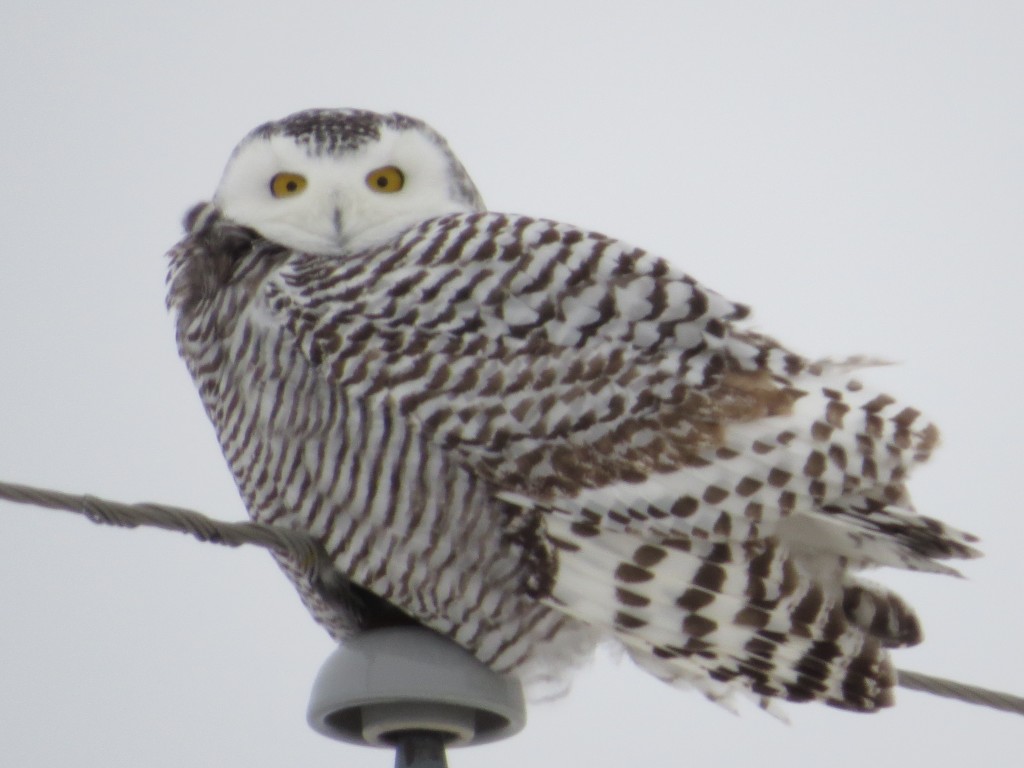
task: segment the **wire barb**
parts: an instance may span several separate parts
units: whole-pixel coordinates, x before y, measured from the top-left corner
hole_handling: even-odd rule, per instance
[[[264,548],[286,558],[301,569],[313,587],[329,598],[346,593],[350,581],[333,564],[326,552],[317,540],[301,531],[253,522],[236,523],[217,520],[192,510],[152,503],[126,504],[86,495],[79,496],[0,481],[0,500],[79,513],[94,523],[129,528],[144,526],[186,533],[202,541],[233,547],[249,544]],[[970,704],[984,706],[1024,716],[1024,698],[907,670],[898,670],[898,684],[903,687]]]

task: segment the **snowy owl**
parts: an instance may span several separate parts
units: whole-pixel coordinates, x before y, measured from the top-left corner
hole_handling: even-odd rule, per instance
[[[360,630],[405,623],[422,625],[453,640],[495,670],[533,680],[561,679],[601,641],[613,641],[656,677],[720,700],[735,692],[870,711],[890,703],[895,677],[888,649],[915,644],[922,637],[915,614],[896,594],[857,577],[871,565],[952,573],[940,560],[975,556],[972,537],[915,512],[904,483],[910,469],[930,455],[939,433],[918,411],[853,379],[851,363],[811,362],[748,327],[748,308],[727,300],[655,255],[605,235],[553,221],[487,211],[469,175],[441,136],[417,118],[357,110],[308,110],[255,128],[234,150],[212,202],[199,204],[186,216],[184,238],[169,252],[169,304],[176,316],[178,342],[252,519],[313,534],[352,585],[344,595],[322,595],[282,559],[314,617],[339,641]]]

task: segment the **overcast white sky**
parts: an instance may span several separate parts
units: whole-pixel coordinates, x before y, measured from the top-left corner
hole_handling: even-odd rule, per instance
[[[164,253],[179,237],[179,218],[191,203],[211,194],[234,142],[261,121],[311,106],[355,106],[420,115],[448,137],[493,209],[541,215],[593,227],[662,253],[724,295],[752,304],[762,329],[809,356],[873,353],[902,363],[866,376],[929,412],[944,430],[944,449],[911,483],[919,508],[981,535],[987,558],[966,565],[966,580],[880,572],[919,608],[928,635],[923,647],[898,654],[899,666],[1022,693],[1022,435],[1021,293],[1024,253],[1024,5],[1018,2],[446,2],[46,3],[6,2],[0,23],[0,329],[0,479],[132,501],[164,501],[239,520],[245,514],[175,346],[164,302]],[[303,716],[313,676],[332,647],[264,552],[224,550],[169,533],[101,529],[71,515],[0,503],[0,764],[12,766],[391,766],[391,754],[334,744],[308,729]],[[1016,765],[1024,720],[906,692],[895,709],[870,717],[790,705],[788,727],[748,707],[739,718],[604,656],[581,674],[567,699],[530,709],[527,731],[509,742],[449,754],[453,768],[549,764],[694,766]]]

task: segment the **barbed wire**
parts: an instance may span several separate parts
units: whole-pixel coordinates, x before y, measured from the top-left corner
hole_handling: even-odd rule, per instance
[[[189,509],[154,503],[127,504],[98,498],[90,495],[76,495],[0,481],[0,500],[78,513],[95,523],[128,528],[146,526],[188,534],[201,541],[227,546],[256,545],[288,558],[315,587],[330,597],[346,592],[349,579],[336,569],[322,546],[310,536],[300,531],[253,522],[231,522],[219,520]],[[898,686],[974,705],[984,706],[1024,716],[1024,698],[942,678],[905,670],[898,670]]]

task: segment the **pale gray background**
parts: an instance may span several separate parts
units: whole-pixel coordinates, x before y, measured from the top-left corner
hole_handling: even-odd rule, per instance
[[[982,535],[987,559],[966,565],[967,580],[880,572],[919,608],[929,636],[923,647],[898,654],[899,665],[1024,693],[1021,657],[1022,435],[1021,293],[1024,234],[1024,6],[1018,2],[676,2],[672,3],[440,2],[135,2],[93,4],[6,2],[0,20],[0,329],[0,479],[136,501],[169,501],[235,520],[245,515],[185,369],[177,358],[164,301],[162,253],[179,238],[179,217],[191,203],[211,193],[233,144],[256,123],[311,106],[358,106],[418,114],[448,136],[494,209],[548,216],[593,227],[656,250],[729,297],[753,304],[760,327],[807,355],[874,353],[902,363],[865,376],[928,411],[944,429],[945,448],[912,482],[919,508]],[[314,673],[332,646],[263,551],[225,551],[165,532],[104,530],[67,514],[0,503],[0,763],[6,766],[390,766],[391,755],[336,745],[306,729],[303,710]],[[791,705],[788,727],[747,706],[737,718],[692,694],[668,689],[606,653],[581,674],[567,699],[531,709],[527,732],[505,744],[451,754],[454,767],[565,764],[573,753],[590,766],[1017,765],[1022,747],[1022,720],[904,692],[896,709],[870,717]]]

